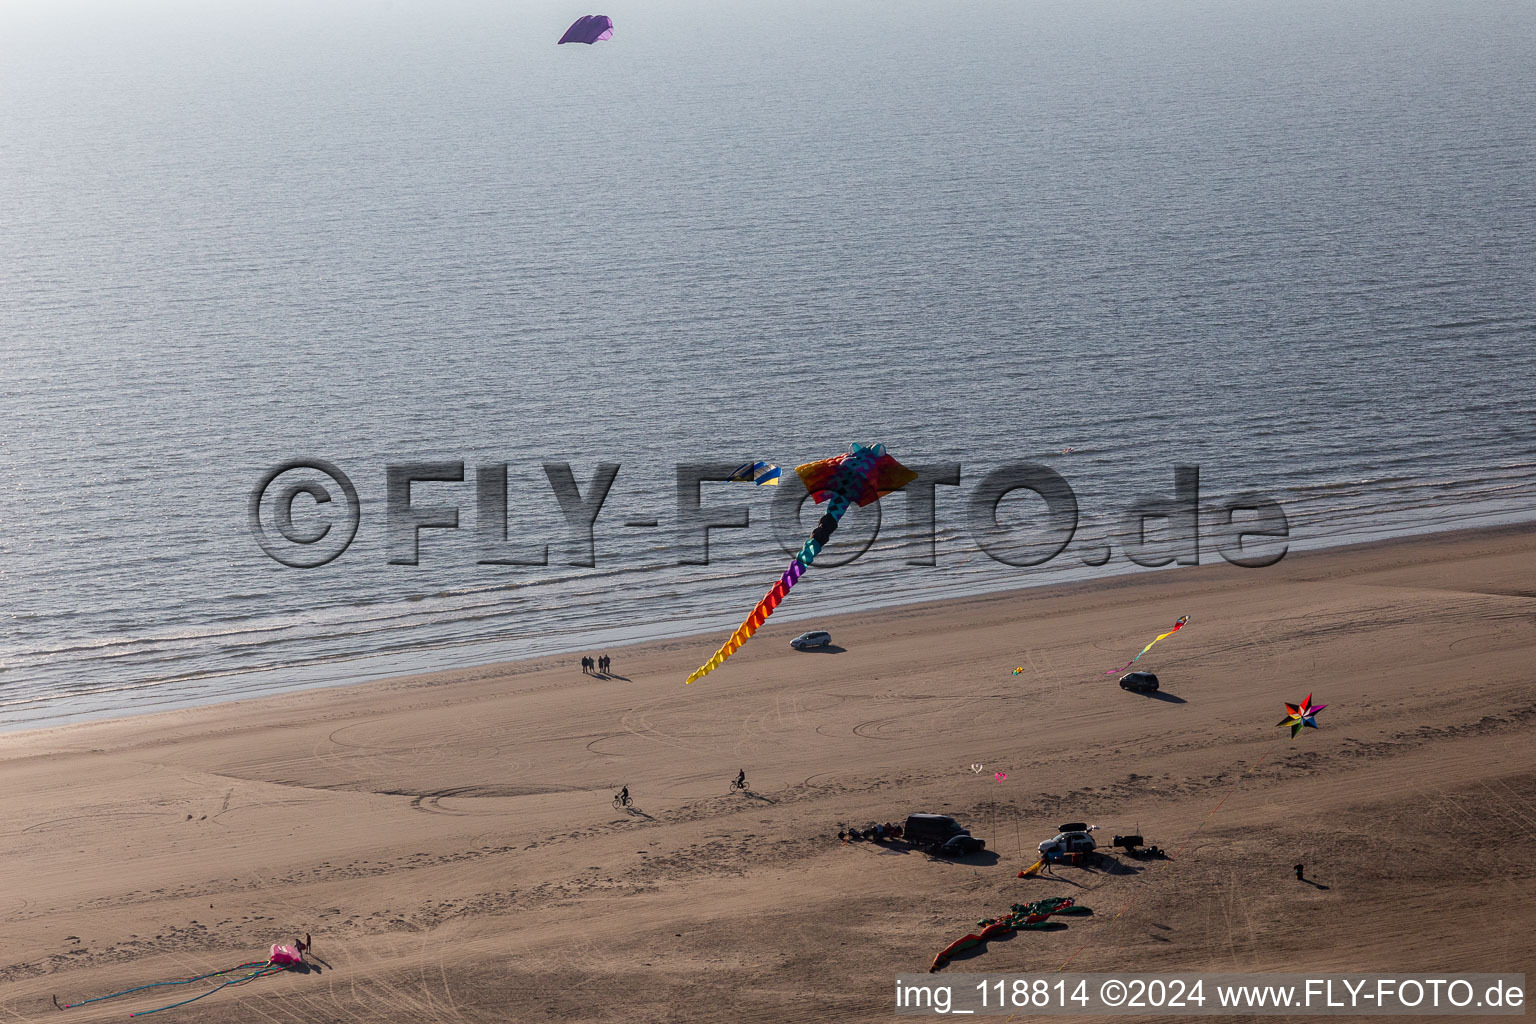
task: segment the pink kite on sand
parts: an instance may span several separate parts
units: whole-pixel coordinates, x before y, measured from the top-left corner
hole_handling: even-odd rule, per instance
[[[295,947],[284,944],[274,944],[271,948],[271,954],[269,960],[269,964],[286,966],[299,964],[303,962],[303,957]]]

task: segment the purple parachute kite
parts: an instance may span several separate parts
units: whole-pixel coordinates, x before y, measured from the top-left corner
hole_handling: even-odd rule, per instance
[[[582,43],[589,44],[610,39],[613,35],[613,23],[611,17],[604,15],[587,15],[580,18],[566,31],[557,44],[573,43]]]

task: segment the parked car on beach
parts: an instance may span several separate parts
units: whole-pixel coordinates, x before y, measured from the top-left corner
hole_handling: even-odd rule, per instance
[[[984,841],[974,837],[951,816],[920,813],[909,815],[904,826],[904,839],[910,844],[942,856],[961,856],[982,851],[985,847]]]
[[[1071,854],[1085,854],[1093,852],[1097,845],[1087,829],[1082,830],[1062,831],[1052,838],[1039,844],[1038,850],[1042,857],[1059,857]]]
[[[804,650],[831,645],[831,635],[825,631],[811,631],[798,636],[790,642],[792,647],[798,650]]]
[[[1119,680],[1120,687],[1133,692],[1142,693],[1150,693],[1159,691],[1159,680],[1155,674],[1148,672],[1134,672],[1126,675]]]

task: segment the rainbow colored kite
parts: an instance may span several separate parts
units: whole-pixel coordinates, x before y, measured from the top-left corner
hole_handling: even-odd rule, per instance
[[[1303,727],[1317,728],[1314,716],[1328,706],[1326,705],[1313,705],[1310,693],[1299,706],[1285,702],[1289,714],[1277,724],[1277,728],[1289,724],[1291,728],[1291,736],[1293,740]]]
[[[865,506],[911,482],[917,475],[885,452],[884,444],[865,445],[853,443],[848,453],[796,467],[796,473],[817,504],[827,501],[827,508],[813,532],[779,580],[758,603],[742,624],[708,661],[693,672],[684,682],[690,684],[714,670],[746,642],[772,613],[827,543],[850,505]]]
[[[1106,671],[1104,675],[1113,675],[1125,671],[1158,642],[1178,631],[1189,621],[1189,616],[1185,615],[1179,618],[1170,630],[1157,636],[1149,643],[1134,657],[1122,667]]]

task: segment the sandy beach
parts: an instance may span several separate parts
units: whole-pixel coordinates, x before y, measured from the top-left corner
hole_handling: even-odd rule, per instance
[[[612,651],[615,678],[587,677],[570,656],[0,737],[0,1016],[17,1020],[116,1020],[196,992],[144,993],[59,1014],[52,1005],[264,958],[269,945],[311,931],[319,971],[263,978],[155,1017],[160,1021],[855,1021],[891,1019],[893,975],[926,970],[938,950],[1019,901],[1071,895],[1095,911],[1056,931],[1023,932],[951,964],[949,971],[1337,971],[1523,971],[1534,961],[1536,913],[1536,529],[1521,528],[1442,535],[1293,556],[1266,570],[1214,565],[827,619],[838,650],[799,653],[786,644],[805,624],[769,624],[724,668],[691,687],[681,681],[724,637],[712,635]],[[1168,862],[1127,860],[1020,880],[1035,846],[1065,820],[1084,820],[1176,851]],[[960,863],[834,837],[840,826],[899,820],[918,810],[953,814],[987,842],[987,854]],[[1160,698],[1122,692],[1106,674],[1183,614],[1191,624],[1142,660],[1163,679]],[[1275,721],[1309,692],[1328,709],[1294,741]],[[638,808],[622,813],[610,798],[627,784]],[[744,767],[751,793],[729,794],[728,782]]]

